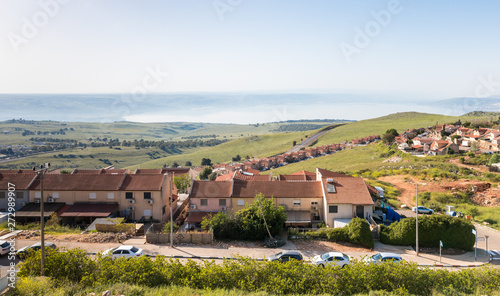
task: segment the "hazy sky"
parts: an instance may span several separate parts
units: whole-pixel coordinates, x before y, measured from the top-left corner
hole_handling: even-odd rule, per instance
[[[0,0],[0,93],[117,93],[225,91],[267,91],[271,90],[389,92],[416,93],[428,98],[447,98],[463,96],[487,96],[500,93],[500,1],[422,1],[244,0],[179,0],[175,1],[81,0]]]

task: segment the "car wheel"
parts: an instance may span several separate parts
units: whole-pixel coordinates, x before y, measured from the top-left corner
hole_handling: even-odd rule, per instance
[[[324,268],[325,267],[324,264],[319,264],[320,267]]]

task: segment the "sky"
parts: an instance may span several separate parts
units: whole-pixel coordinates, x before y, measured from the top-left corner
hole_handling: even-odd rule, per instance
[[[147,1],[113,0],[0,0],[0,93],[122,93],[143,94],[159,92],[328,92],[392,94],[423,99],[446,99],[456,97],[485,97],[500,94],[500,39],[499,2],[450,0],[434,1],[389,0],[385,1],[285,0],[155,0]]]

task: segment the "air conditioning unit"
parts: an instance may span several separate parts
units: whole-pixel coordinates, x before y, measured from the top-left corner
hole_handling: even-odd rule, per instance
[[[55,202],[54,198],[48,198],[48,202],[50,203],[54,203]]]
[[[130,210],[132,211],[136,209],[135,208],[134,206],[130,206],[129,209]]]
[[[153,204],[153,200],[148,200],[147,203],[149,204]]]
[[[129,200],[130,205],[131,204],[134,204],[136,202],[134,201],[136,200],[133,199]]]
[[[20,206],[22,207],[26,205],[26,202],[22,201],[21,203],[20,201]]]
[[[190,209],[196,209],[197,207],[197,205],[193,204],[194,205],[190,205]]]
[[[313,210],[317,210],[317,206],[311,206],[312,211]]]
[[[225,206],[221,206],[221,211],[226,211],[227,209],[227,207]]]
[[[40,203],[40,199],[35,199],[35,203]]]

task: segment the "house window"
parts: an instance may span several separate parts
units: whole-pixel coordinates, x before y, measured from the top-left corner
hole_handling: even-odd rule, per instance
[[[57,199],[59,198],[59,193],[57,192],[53,192],[52,194],[52,198]]]
[[[5,199],[6,195],[6,192],[0,192],[0,199]]]
[[[133,192],[126,192],[126,199],[133,199]]]
[[[200,202],[200,206],[207,206],[208,204],[208,200],[206,199],[201,199]]]
[[[89,199],[96,199],[96,193],[95,192],[91,192],[90,194],[89,192]]]
[[[19,199],[24,199],[24,192],[17,192],[16,196],[18,200]]]
[[[151,192],[144,192],[144,199],[151,199]]]
[[[162,208],[162,214],[163,216],[166,212],[166,208],[165,204]]]
[[[41,192],[35,192],[35,198],[36,198],[40,199],[41,197]]]
[[[300,206],[301,204],[301,200],[300,199],[298,200],[294,200],[293,203],[294,206]]]
[[[113,192],[109,192],[107,195],[107,198],[110,199],[114,199],[114,193]]]
[[[219,199],[219,205],[221,206],[225,206],[226,204],[226,199]]]
[[[244,206],[245,204],[245,203],[244,199],[238,199],[237,201],[237,205],[240,206]]]
[[[338,213],[338,206],[336,205],[330,205],[329,208],[329,213]]]

